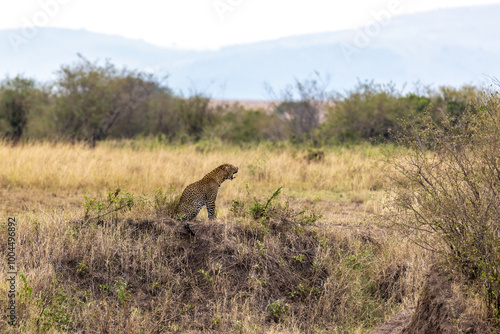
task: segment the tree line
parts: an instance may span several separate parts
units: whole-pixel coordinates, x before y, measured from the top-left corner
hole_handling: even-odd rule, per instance
[[[3,80],[0,85],[0,133],[4,140],[53,140],[84,141],[92,145],[103,140],[154,137],[167,141],[194,142],[204,139],[219,139],[225,142],[237,144],[287,140],[293,143],[310,143],[317,146],[328,144],[354,143],[362,141],[392,141],[399,132],[403,131],[407,122],[417,122],[426,114],[437,120],[446,115],[458,119],[463,115],[474,111],[474,100],[481,96],[481,90],[473,86],[431,88],[418,86],[411,92],[396,88],[394,84],[379,84],[372,81],[360,82],[353,89],[342,94],[328,91],[321,76],[296,82],[283,90],[274,100],[279,101],[269,110],[246,108],[237,104],[213,106],[207,96],[200,94],[185,96],[176,93],[166,85],[166,78],[159,78],[153,74],[125,68],[120,69],[108,61],[102,64],[80,57],[75,63],[61,66],[53,81],[41,83],[21,75]]]

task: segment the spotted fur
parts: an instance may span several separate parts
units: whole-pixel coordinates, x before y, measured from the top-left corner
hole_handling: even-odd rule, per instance
[[[238,168],[229,164],[223,164],[210,172],[200,180],[191,184],[186,187],[181,196],[176,212],[176,217],[181,220],[193,220],[198,214],[204,205],[206,206],[209,219],[215,219],[215,203],[220,186],[226,179],[233,180],[235,175],[238,171]]]

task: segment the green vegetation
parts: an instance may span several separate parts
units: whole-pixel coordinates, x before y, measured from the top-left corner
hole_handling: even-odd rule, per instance
[[[35,85],[33,80],[20,77],[5,80],[0,88],[0,130],[4,138],[10,139],[16,142],[22,138],[25,132],[29,117],[34,116],[29,113],[36,108],[35,102],[44,98],[43,93],[35,89]]]
[[[318,135],[326,143],[349,143],[370,140],[378,142],[395,141],[399,134],[406,131],[406,127],[410,121],[417,126],[425,115],[429,115],[435,120],[445,117],[452,116],[457,120],[470,111],[473,105],[473,101],[480,96],[479,91],[473,87],[465,86],[460,89],[442,87],[437,91],[427,89],[425,94],[411,92],[405,94],[392,85],[383,85],[370,82],[360,83],[360,84],[343,98],[335,102],[335,106],[327,115],[326,120],[321,126]]]
[[[254,202],[221,222],[193,222],[198,236],[195,241],[186,236],[181,223],[166,217],[158,209],[158,198],[163,209],[164,192],[158,189],[154,193],[135,196],[116,190],[101,198],[86,198],[74,219],[66,219],[56,212],[42,219],[38,229],[28,228],[33,222],[23,219],[18,230],[20,240],[35,240],[20,246],[19,261],[27,274],[20,277],[18,324],[13,327],[0,327],[6,331],[24,330],[31,333],[84,331],[98,328],[111,332],[122,330],[129,332],[233,330],[261,332],[271,328],[286,333],[288,328],[298,332],[314,332],[332,328],[339,332],[348,332],[356,329],[365,331],[380,321],[382,316],[397,307],[396,290],[383,295],[375,293],[378,285],[392,284],[379,274],[391,270],[396,252],[370,242],[350,242],[357,234],[339,233],[314,226],[320,217],[310,205],[303,207],[280,200],[281,186],[268,198],[260,199],[247,192]],[[24,250],[39,249],[37,260],[33,263],[31,253]],[[395,262],[403,262],[404,258],[397,258]],[[255,216],[257,206],[261,215]],[[100,217],[91,221],[87,217]]]
[[[410,119],[416,124],[427,113],[435,120],[450,116],[457,120],[475,108],[471,101],[482,95],[477,88],[466,86],[461,88],[441,87],[436,90],[428,88],[416,87],[414,92],[403,92],[391,84],[384,85],[371,82],[361,82],[355,88],[343,95],[328,92],[322,78],[299,81],[285,89],[277,99],[278,103],[270,110],[248,109],[236,104],[212,106],[208,97],[198,94],[187,97],[174,94],[172,89],[165,85],[166,79],[135,70],[119,69],[109,62],[102,64],[80,57],[76,63],[62,66],[53,82],[41,84],[31,79],[20,77],[5,80],[0,86],[0,130],[2,137],[16,141],[38,139],[84,141],[93,146],[98,142],[108,139],[157,138],[161,141],[186,143],[208,140],[234,144],[254,144],[263,141],[289,141],[293,144],[304,143],[318,147],[326,144],[357,143],[364,141],[394,141],[398,133],[405,130],[404,123]]]
[[[450,266],[465,277],[468,283],[481,294],[495,317],[500,320],[500,137],[500,97],[498,93],[492,93],[483,101],[474,105],[473,112],[457,116],[455,106],[437,122],[428,116],[418,127],[409,124],[404,136],[399,137],[400,144],[408,148],[402,157],[393,160],[392,164],[399,172],[394,179],[393,189],[396,195],[397,215],[395,221],[414,241],[424,248],[440,253]]]
[[[412,93],[389,86],[365,81],[343,95],[327,92],[320,78],[298,82],[286,88],[273,108],[253,110],[237,104],[216,106],[206,95],[178,96],[156,76],[80,58],[75,64],[62,66],[54,82],[41,84],[21,76],[3,81],[0,86],[0,155],[4,163],[0,175],[4,190],[2,214],[18,218],[16,246],[19,275],[17,286],[17,323],[13,328],[0,321],[1,330],[10,333],[75,332],[125,332],[366,333],[399,310],[416,304],[428,268],[443,268],[466,305],[460,312],[491,323],[500,322],[500,95],[493,90],[484,92],[474,87],[428,89],[417,86]],[[240,167],[237,180],[220,188],[217,220],[207,222],[205,210],[191,225],[197,236],[191,237],[173,216],[183,188],[224,161]],[[7,233],[0,233],[0,243],[7,245]],[[470,328],[457,320],[457,329]],[[0,286],[5,299],[7,284]]]

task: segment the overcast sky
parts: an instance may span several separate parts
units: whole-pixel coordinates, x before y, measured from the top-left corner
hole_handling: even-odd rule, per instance
[[[389,13],[391,17],[409,13],[444,8],[495,4],[500,4],[500,0],[360,0],[354,1],[312,0],[170,0],[163,1],[156,0],[127,1],[119,0],[40,0],[7,1],[0,1],[0,29],[22,28],[31,25],[42,27],[56,27],[76,29],[85,29],[89,31],[116,35],[143,40],[161,46],[197,49],[212,49],[227,45],[274,39],[285,36],[356,28],[369,23],[385,13]]]

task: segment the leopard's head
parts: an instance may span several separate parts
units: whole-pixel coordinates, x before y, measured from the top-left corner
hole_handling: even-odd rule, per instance
[[[238,173],[238,167],[228,164],[224,164],[219,167],[225,174],[225,175],[224,179],[228,179],[232,181],[234,178],[236,173]]]

